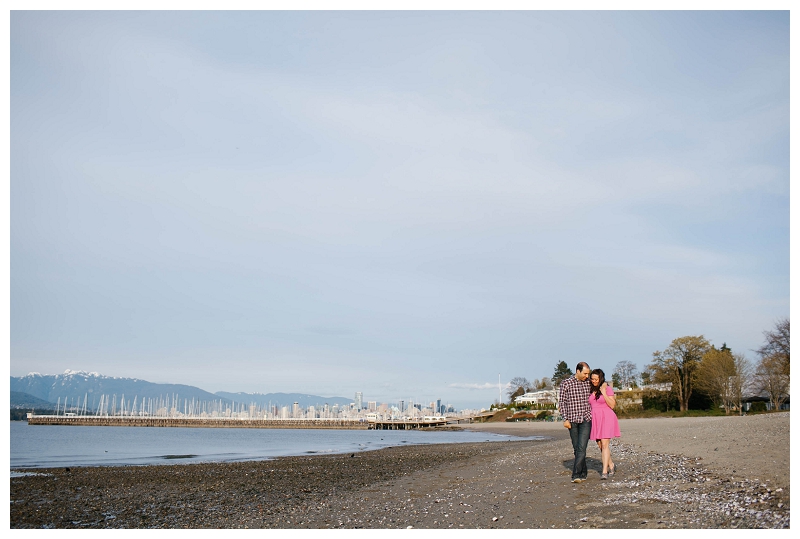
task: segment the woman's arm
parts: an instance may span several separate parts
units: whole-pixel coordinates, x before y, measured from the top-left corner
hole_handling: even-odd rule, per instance
[[[612,391],[612,395],[607,395],[607,384],[605,383],[601,386],[600,391],[604,398],[606,403],[610,407],[608,408],[614,409],[616,404],[616,400],[613,394],[613,389]]]

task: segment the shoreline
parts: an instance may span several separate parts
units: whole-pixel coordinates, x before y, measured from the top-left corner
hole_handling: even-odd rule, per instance
[[[612,445],[619,472],[609,481],[599,481],[599,454],[591,445],[588,452],[589,481],[577,485],[569,482],[572,458],[566,430],[559,424],[525,423],[490,423],[469,425],[469,429],[503,434],[549,436],[553,439],[399,446],[352,454],[280,457],[273,460],[202,464],[37,469],[50,476],[27,476],[11,478],[11,528],[551,528],[780,528],[789,527],[789,413],[739,417],[639,419],[620,420],[623,437]],[[785,476],[764,475],[765,469],[780,467],[785,460]],[[760,445],[740,443],[766,434]]]
[[[510,436],[467,431],[462,428],[400,430],[396,431],[330,429],[323,432],[310,429],[238,429],[227,431],[216,428],[206,430],[178,428],[171,431],[156,427],[129,428],[94,426],[31,426],[19,422],[11,425],[11,470],[35,470],[47,468],[110,466],[179,465],[269,460],[286,456],[298,456],[319,454],[328,455],[377,450],[382,448],[403,445],[503,441]]]

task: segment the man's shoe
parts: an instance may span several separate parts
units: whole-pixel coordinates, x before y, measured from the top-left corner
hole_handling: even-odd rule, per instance
[[[573,478],[572,481],[572,483],[580,483],[584,480],[580,478]]]

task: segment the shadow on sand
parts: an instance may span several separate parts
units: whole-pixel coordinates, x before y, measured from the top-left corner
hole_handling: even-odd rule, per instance
[[[602,460],[588,457],[587,456],[586,461],[588,471],[595,471],[598,475],[602,473]],[[562,461],[563,466],[571,472],[573,468],[574,459],[570,459]]]

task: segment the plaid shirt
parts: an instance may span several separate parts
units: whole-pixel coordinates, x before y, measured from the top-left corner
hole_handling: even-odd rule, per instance
[[[563,418],[573,423],[578,423],[591,421],[592,417],[591,410],[588,399],[591,391],[591,385],[589,379],[581,381],[573,376],[561,382],[559,389],[559,410]]]

